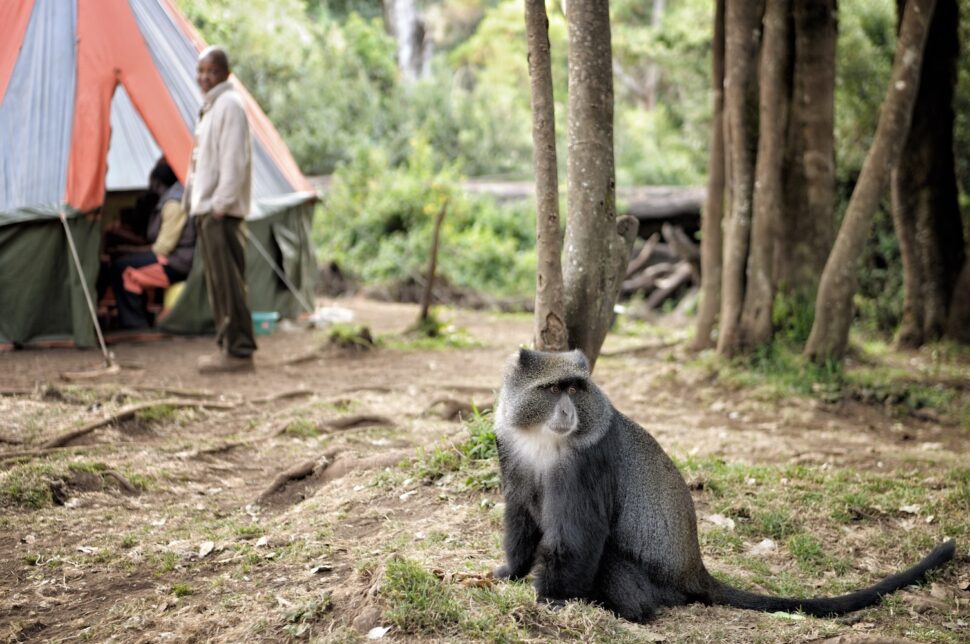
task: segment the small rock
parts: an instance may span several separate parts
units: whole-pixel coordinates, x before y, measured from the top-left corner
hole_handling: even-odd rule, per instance
[[[367,639],[372,640],[381,639],[390,631],[391,627],[389,626],[379,626],[373,628],[368,631],[367,635]]]
[[[720,514],[704,515],[704,520],[730,531],[735,530],[735,522],[731,519]]]
[[[748,549],[748,554],[754,556],[761,556],[777,549],[776,543],[771,539],[766,538]]]
[[[209,555],[214,549],[215,545],[213,541],[206,541],[199,545],[198,558],[202,559]]]

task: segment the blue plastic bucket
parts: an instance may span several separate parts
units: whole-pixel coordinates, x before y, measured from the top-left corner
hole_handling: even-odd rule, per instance
[[[272,311],[255,311],[251,313],[255,333],[258,335],[267,335],[273,332],[279,317],[278,312]]]

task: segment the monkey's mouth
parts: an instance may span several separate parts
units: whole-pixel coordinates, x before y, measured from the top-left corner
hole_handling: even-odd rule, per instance
[[[558,436],[565,436],[572,432],[576,427],[576,422],[550,422],[545,425],[545,429]]]

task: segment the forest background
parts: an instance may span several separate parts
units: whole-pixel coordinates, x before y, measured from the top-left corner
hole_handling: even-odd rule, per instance
[[[320,262],[333,261],[343,270],[371,284],[416,277],[424,273],[434,214],[448,201],[439,272],[452,285],[507,297],[526,296],[534,290],[535,262],[534,202],[502,204],[488,197],[465,194],[458,185],[462,178],[531,180],[531,118],[525,30],[521,3],[513,0],[449,0],[408,4],[424,32],[410,70],[401,68],[391,20],[377,0],[252,0],[244,11],[229,0],[180,0],[180,5],[208,41],[223,44],[234,57],[234,71],[258,99],[307,175],[334,175],[328,193],[315,218],[314,236]],[[712,107],[710,84],[714,3],[707,0],[618,1],[611,3],[615,87],[616,175],[618,185],[704,185]],[[873,137],[892,64],[896,38],[896,9],[894,0],[843,0],[838,7],[835,125],[837,222],[841,219]],[[902,308],[902,269],[887,193],[867,243],[855,306],[863,329],[889,337],[899,325]],[[965,230],[970,215],[970,55],[960,56],[954,104],[956,167]],[[565,169],[567,35],[563,6],[550,2],[548,9],[561,175]],[[962,20],[960,41],[970,43],[970,21]],[[970,15],[970,0],[959,0],[962,16]]]

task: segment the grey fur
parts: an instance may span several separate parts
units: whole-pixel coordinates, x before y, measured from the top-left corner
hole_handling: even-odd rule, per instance
[[[506,563],[495,571],[495,577],[522,578],[535,568],[534,583],[540,598],[556,604],[575,597],[597,601],[633,622],[651,619],[657,608],[697,601],[762,610],[800,610],[816,616],[846,613],[876,603],[882,595],[918,580],[928,570],[951,559],[956,546],[951,540],[939,546],[919,564],[864,590],[836,598],[793,599],[769,597],[732,588],[714,579],[705,569],[698,544],[694,506],[688,488],[673,462],[649,433],[617,411],[590,378],[589,365],[582,353],[544,353],[522,350],[509,361],[496,408],[495,423],[504,496]]]

